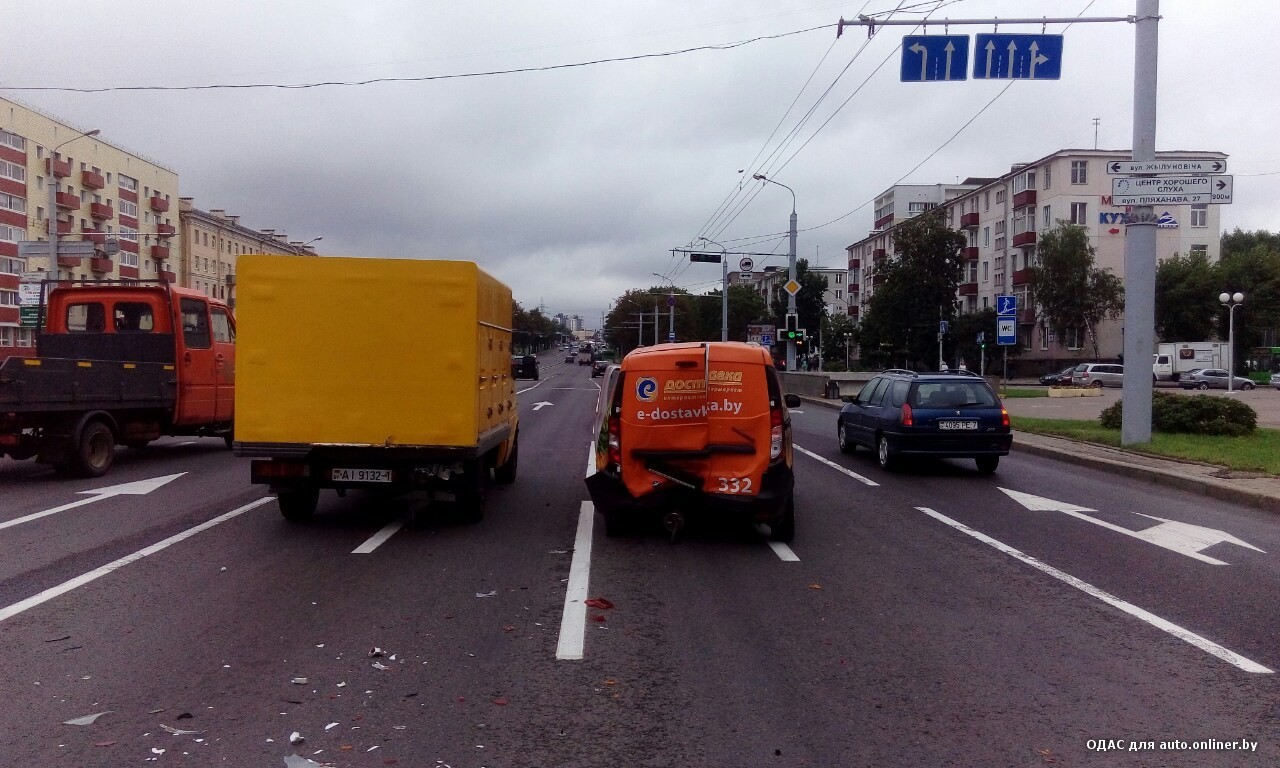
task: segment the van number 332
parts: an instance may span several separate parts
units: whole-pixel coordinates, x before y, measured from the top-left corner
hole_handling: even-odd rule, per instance
[[[718,492],[734,494],[751,492],[752,482],[750,478],[730,478],[718,477]]]

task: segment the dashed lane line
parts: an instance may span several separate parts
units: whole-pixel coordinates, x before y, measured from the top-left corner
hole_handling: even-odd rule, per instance
[[[273,500],[273,496],[266,496],[257,500],[160,541],[149,546],[6,607],[0,609],[0,623],[29,609],[109,574],[127,565],[163,550],[170,546],[236,517]]]
[[[1203,637],[1162,618],[1018,550],[927,507],[915,507],[931,517],[1079,590],[1200,649],[1246,672],[1268,674],[1274,671]]]
[[[565,598],[556,656],[557,660],[581,660],[584,655],[584,641],[586,617],[586,602],[588,594],[593,525],[595,513],[594,506],[591,501],[583,501],[581,505],[574,550]]]
[[[351,552],[354,554],[369,554],[376,550],[380,545],[384,543],[404,526],[406,521],[402,518],[389,523]]]
[[[853,471],[848,469],[837,463],[799,446],[793,443],[793,448],[798,451],[838,471],[871,487],[879,487],[878,483]]]

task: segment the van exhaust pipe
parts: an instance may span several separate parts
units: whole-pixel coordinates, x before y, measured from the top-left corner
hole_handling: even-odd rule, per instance
[[[675,543],[679,535],[686,523],[684,514],[679,511],[670,511],[664,515],[662,522],[664,529],[670,534],[672,543]]]

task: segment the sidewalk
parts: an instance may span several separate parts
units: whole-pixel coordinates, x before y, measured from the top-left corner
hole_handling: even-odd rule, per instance
[[[1178,488],[1225,501],[1280,512],[1280,478],[1260,473],[1240,472],[1212,465],[1168,459],[1111,447],[1014,430],[1013,450],[1051,457],[1063,461],[1126,476],[1135,479]],[[801,395],[802,402],[831,409],[833,415],[841,406],[841,402]]]

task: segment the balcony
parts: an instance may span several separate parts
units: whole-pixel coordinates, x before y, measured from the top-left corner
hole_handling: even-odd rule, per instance
[[[176,283],[176,273],[172,271],[166,270],[161,270],[159,274],[160,274],[161,278],[170,283]]]
[[[79,196],[73,193],[63,192],[56,192],[56,204],[59,209],[68,210],[79,210],[81,203]]]
[[[883,229],[894,221],[894,215],[891,213],[887,215],[875,220],[872,228],[878,230]]]
[[[974,261],[979,259],[979,248],[976,246],[969,246],[962,249],[962,256],[965,260]]]
[[[979,224],[979,215],[976,211],[962,214],[960,220],[960,226],[962,229],[977,228]]]
[[[121,238],[119,241],[120,250],[136,254],[139,253],[139,243],[135,240]]]
[[[978,291],[978,284],[975,282],[970,282],[968,283],[962,283],[958,285],[958,296],[976,296]]]
[[[57,259],[57,263],[58,267],[76,268],[80,267],[82,263],[82,258],[77,256],[63,256],[59,255]]]
[[[855,270],[860,268],[861,262],[860,258],[853,258],[849,260],[847,268],[850,270]]]
[[[1017,323],[1025,325],[1034,325],[1036,322],[1036,313],[1034,308],[1022,308],[1017,313]]]
[[[1031,283],[1031,268],[1024,268],[1013,272],[1011,277],[1012,285],[1017,286]]]
[[[91,170],[83,170],[81,176],[81,183],[83,187],[94,189],[103,189],[106,183],[103,175]]]
[[[1013,198],[1013,208],[1016,209],[1035,205],[1037,201],[1036,190],[1032,189],[1028,189],[1021,192],[1016,193]]]
[[[169,247],[160,245],[152,245],[150,248],[150,254],[153,259],[162,261],[169,258],[170,252]]]
[[[882,248],[878,248],[873,250],[872,254],[873,260],[878,260],[883,259],[886,255],[886,249]]]
[[[883,284],[886,279],[884,275],[876,275],[871,278],[871,283],[873,287]]]
[[[45,169],[45,173],[52,173],[55,177],[60,178],[70,177],[72,171],[72,167],[70,161],[55,160],[52,158],[46,158]],[[49,170],[52,164],[52,171]]]
[[[847,315],[850,317],[857,318],[859,315],[860,307],[856,305],[850,305],[847,309]]]
[[[99,203],[90,203],[90,214],[92,218],[102,220],[113,219],[115,214],[113,208],[109,204]]]
[[[90,266],[92,271],[101,273],[104,272],[111,272],[113,268],[113,264],[111,259],[107,257],[91,257]]]
[[[72,231],[72,225],[70,222],[66,222],[59,220],[57,226],[58,227],[57,231],[59,235],[70,234]],[[49,221],[46,221],[46,233],[50,231]]]
[[[157,234],[160,236],[168,237],[176,234],[176,229],[172,225],[166,224],[157,224]]]
[[[1012,242],[1012,246],[1017,247],[1034,246],[1036,243],[1036,233],[1034,230],[1013,235]]]
[[[149,198],[149,204],[153,212],[167,212],[170,206],[169,201],[159,196],[153,196]]]

